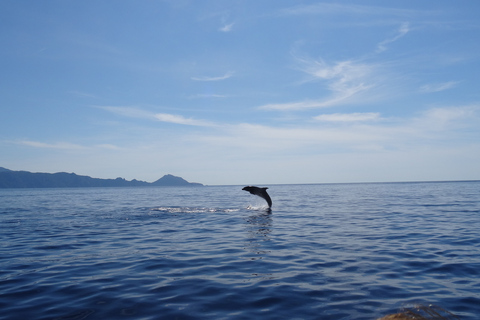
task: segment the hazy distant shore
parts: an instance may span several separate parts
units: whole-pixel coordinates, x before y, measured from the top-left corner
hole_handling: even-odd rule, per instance
[[[157,180],[151,183],[134,179],[132,180],[127,180],[123,178],[107,179],[93,178],[89,176],[84,176],[73,173],[60,172],[56,173],[36,173],[25,171],[15,171],[0,167],[0,188],[60,188],[83,187],[134,187],[157,186],[203,186],[203,184],[189,182],[182,178],[168,174]]]

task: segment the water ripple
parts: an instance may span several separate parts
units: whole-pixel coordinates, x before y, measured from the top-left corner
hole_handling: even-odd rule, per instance
[[[397,312],[402,306],[419,302],[437,304],[467,320],[476,319],[480,311],[480,242],[478,235],[480,224],[480,183],[440,183],[436,184],[382,184],[273,186],[269,189],[274,202],[271,214],[238,187],[110,189],[0,190],[0,297],[1,319],[204,319],[375,319],[387,313]]]

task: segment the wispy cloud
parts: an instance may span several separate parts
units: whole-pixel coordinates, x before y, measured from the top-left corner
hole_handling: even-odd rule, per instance
[[[186,118],[180,115],[169,114],[165,113],[158,113],[153,116],[159,121],[172,123],[184,125],[201,126],[213,126],[214,124],[210,122],[191,118]]]
[[[65,142],[51,143],[47,143],[35,141],[27,140],[21,140],[15,143],[17,143],[18,144],[31,147],[40,148],[52,149],[73,150],[80,150],[88,148],[80,145]]]
[[[456,81],[450,81],[448,82],[438,83],[432,84],[428,84],[421,86],[419,90],[424,93],[429,93],[438,92],[450,89],[456,86],[459,83]]]
[[[268,110],[299,110],[319,108],[325,108],[334,106],[342,104],[347,102],[347,99],[351,97],[355,94],[368,88],[369,87],[359,86],[335,95],[326,99],[312,100],[306,100],[298,102],[272,104],[268,104],[260,106],[259,109]]]
[[[166,113],[156,113],[144,110],[137,107],[125,107],[103,106],[97,106],[97,107],[118,115],[130,118],[138,118],[158,121],[179,124],[183,125],[200,126],[215,126],[215,124],[211,122],[206,121],[192,118],[187,118],[181,115],[178,115]]]
[[[311,148],[326,147],[354,147],[360,144],[369,144],[380,140],[384,140],[386,136],[378,135],[370,130],[361,130],[357,128],[350,127],[346,128],[337,128],[333,127],[323,128],[316,126],[290,127],[259,125],[261,124],[242,123],[237,125],[227,126],[222,129],[221,134],[211,135],[204,135],[196,137],[203,143],[209,144],[221,150],[222,148],[236,150],[233,152],[240,152],[243,156],[253,153],[258,157],[265,153],[271,156],[275,153],[287,153],[298,152],[302,153],[307,152],[311,152]]]
[[[120,150],[123,149],[115,145],[111,144],[101,144],[94,146],[97,148],[111,150]]]
[[[259,108],[261,109],[268,110],[296,110],[316,108],[328,107],[332,104],[332,100],[322,101],[324,100],[306,100],[304,101],[288,103],[268,104],[260,106]],[[335,102],[334,100],[333,103]]]
[[[231,31],[235,23],[231,22],[227,22],[232,19],[230,19],[230,12],[228,11],[221,13],[221,21],[223,26],[220,29],[219,27],[219,31],[224,32],[226,33]]]
[[[406,35],[410,30],[409,23],[407,22],[403,22],[405,23],[402,23],[395,36],[392,37],[384,40],[377,45],[377,52],[382,52],[386,50],[387,50],[387,45],[396,41]]]
[[[349,114],[343,113],[335,113],[333,114],[324,114],[314,117],[315,120],[326,122],[351,122],[370,121],[377,120],[381,117],[379,113],[347,113]]]
[[[463,107],[454,107],[434,108],[427,110],[416,117],[400,119],[393,119],[386,123],[381,120],[379,113],[340,113],[320,115],[315,120],[332,122],[333,126],[319,126],[315,123],[311,123],[300,126],[272,126],[249,123],[227,124],[218,124],[214,128],[218,130],[199,131],[192,135],[188,131],[174,136],[168,144],[171,150],[182,150],[181,144],[174,142],[182,135],[183,142],[188,141],[199,150],[211,150],[212,154],[227,150],[244,156],[253,153],[257,156],[279,154],[291,154],[295,151],[300,153],[311,152],[318,153],[319,148],[328,152],[332,150],[381,150],[402,148],[411,144],[421,145],[430,144],[434,141],[445,144],[445,137],[463,134],[458,128],[475,128],[478,118],[479,106],[465,106]],[[68,151],[81,151],[99,149],[110,151],[125,151],[127,150],[110,144],[99,144],[92,146],[84,146],[66,142],[48,143],[30,140],[20,140],[13,143],[36,148],[53,149]],[[204,126],[211,126],[212,123],[171,114],[159,113],[154,116],[159,121],[183,125]],[[474,134],[469,130],[463,130],[464,134]],[[339,122],[343,124],[339,126],[334,125]]]
[[[20,145],[36,148],[45,149],[52,149],[68,151],[81,150],[97,149],[120,150],[122,149],[116,145],[110,144],[100,144],[92,146],[88,146],[82,145],[66,142],[61,142],[49,143],[30,140],[21,140],[17,141],[14,141],[15,144]]]
[[[398,160],[398,154],[409,155],[403,159],[415,164],[418,160],[418,154],[426,155],[430,152],[420,153],[416,152],[427,149],[431,152],[451,149],[457,150],[471,146],[467,141],[473,141],[477,147],[471,151],[458,153],[459,157],[466,154],[473,158],[478,154],[478,144],[475,139],[479,107],[475,106],[437,108],[430,109],[413,117],[398,118],[385,121],[376,121],[379,116],[373,115],[338,114],[336,119],[343,122],[338,125],[334,122],[324,125],[310,122],[299,125],[266,125],[249,123],[223,124],[216,127],[212,130],[178,131],[167,139],[157,139],[158,134],[150,134],[134,144],[127,143],[119,150],[115,146],[99,145],[85,149],[67,149],[73,144],[63,143],[48,143],[26,140],[29,147],[48,148],[55,147],[69,157],[72,153],[76,162],[75,171],[89,172],[81,166],[91,161],[93,154],[97,154],[101,170],[99,175],[106,175],[105,170],[114,169],[110,174],[117,177],[125,163],[138,162],[141,167],[145,167],[144,177],[136,173],[128,179],[139,178],[152,181],[151,170],[159,160],[168,164],[161,169],[172,173],[207,169],[210,173],[219,172],[239,180],[266,179],[265,170],[270,171],[273,180],[284,167],[293,164],[294,172],[301,175],[301,179],[321,179],[319,175],[313,174],[312,169],[327,158],[332,159],[331,166],[332,170],[351,170],[353,164],[358,171],[364,165],[371,165],[375,172],[375,166],[382,164],[383,159]],[[192,119],[170,115],[161,117],[165,121],[188,123]],[[251,168],[251,159],[256,159],[256,165],[269,164],[259,173]],[[468,134],[471,138],[459,144],[455,137]],[[369,158],[360,165],[355,163],[364,157]],[[362,179],[373,179],[370,172]],[[352,176],[348,175],[345,181],[351,181]],[[98,153],[89,151],[97,151],[100,147],[103,152]],[[209,182],[206,177],[200,182]],[[460,126],[467,130],[458,130]],[[404,162],[399,168],[405,168]],[[232,167],[239,168],[232,172]]]
[[[231,16],[231,11],[229,10],[225,10],[227,11],[211,12],[205,15],[200,16],[199,19],[200,21],[211,20],[211,19],[215,20],[215,24],[219,23],[218,22],[218,18],[220,21],[221,27],[218,28],[218,31],[227,33],[228,32],[232,31],[233,27],[235,24],[235,22],[230,22],[233,20],[229,17]]]
[[[79,91],[72,90],[74,91],[68,91],[68,93],[74,95],[78,97],[87,98],[93,98],[97,99],[98,97],[93,94]]]
[[[297,58],[301,70],[310,76],[307,81],[322,81],[327,82],[327,87],[331,93],[329,97],[321,99],[309,100],[298,102],[274,104],[267,104],[259,107],[260,109],[273,110],[295,110],[317,108],[329,107],[345,103],[353,96],[366,91],[375,85],[370,81],[370,77],[374,70],[374,66],[363,63],[359,63],[349,60],[337,62],[333,64],[329,64],[322,60],[316,60]]]
[[[219,28],[219,31],[224,32],[230,32],[232,29],[234,25],[234,23],[228,23],[230,24],[225,24],[223,27]]]
[[[349,86],[353,82],[363,78],[370,72],[371,67],[365,64],[357,63],[351,60],[341,61],[330,65],[323,60],[315,60],[297,59],[301,64],[300,69],[313,77],[312,80],[333,80],[331,87],[332,89],[339,90]]]
[[[154,117],[154,113],[147,111],[141,109],[136,107],[114,106],[94,106],[96,107],[115,114],[126,117],[133,118],[153,119]]]
[[[198,95],[193,95],[187,98],[189,98],[189,99],[206,98],[225,98],[229,97],[229,95],[213,94],[196,94]]]
[[[428,130],[432,130],[441,131],[446,130],[452,127],[467,126],[474,122],[478,122],[478,112],[480,107],[475,105],[470,106],[432,108],[423,112],[420,117],[414,119],[413,123],[417,123],[421,122],[424,127]]]
[[[227,72],[227,73],[221,76],[207,76],[195,77],[191,77],[192,80],[197,81],[218,81],[225,80],[233,76],[234,73],[232,72]]]
[[[480,108],[476,106],[432,108],[415,117],[397,118],[383,121],[378,113],[368,113],[332,114],[319,116],[316,120],[333,122],[328,126],[319,126],[315,123],[311,123],[300,126],[273,126],[245,123],[221,127],[220,133],[213,135],[202,135],[197,138],[203,142],[214,145],[218,148],[230,148],[243,151],[245,155],[253,151],[257,156],[265,152],[271,155],[277,152],[290,154],[296,152],[301,154],[307,152],[316,152],[321,148],[328,153],[340,150],[350,151],[359,150],[382,150],[407,149],[414,145],[448,144],[445,138],[464,134],[474,136],[470,130],[458,130],[458,128],[475,128]],[[339,121],[342,125],[337,125]]]

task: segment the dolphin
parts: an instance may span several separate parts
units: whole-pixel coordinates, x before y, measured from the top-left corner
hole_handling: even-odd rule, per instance
[[[266,191],[267,187],[260,188],[255,186],[247,186],[242,189],[243,190],[250,192],[250,193],[258,196],[266,200],[270,209],[272,206],[272,201],[270,197]]]

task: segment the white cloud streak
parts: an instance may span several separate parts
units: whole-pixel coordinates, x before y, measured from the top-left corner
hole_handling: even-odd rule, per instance
[[[96,107],[124,117],[145,119],[177,124],[183,125],[198,126],[216,126],[216,124],[211,122],[192,118],[187,118],[181,115],[178,115],[166,113],[155,113],[148,111],[135,107],[125,107],[103,106],[98,106]]]
[[[369,113],[333,114],[319,116],[316,120],[329,122],[333,125],[323,126],[313,123],[301,126],[273,126],[245,123],[220,127],[220,131],[212,135],[203,135],[193,138],[199,140],[199,144],[210,150],[230,150],[244,155],[253,154],[258,157],[280,155],[330,154],[340,151],[345,152],[370,151],[408,150],[414,146],[448,145],[457,139],[450,140],[453,136],[472,135],[469,130],[456,131],[460,128],[474,128],[478,118],[479,107],[473,106],[457,107],[434,108],[420,114],[416,117],[408,118],[392,118],[384,119],[377,113]]]
[[[419,88],[420,92],[425,93],[431,93],[438,92],[450,89],[456,86],[459,83],[456,81],[450,81],[448,82],[439,83],[433,84],[426,84]]]
[[[122,149],[117,146],[112,144],[100,144],[92,146],[86,146],[72,143],[68,142],[62,142],[48,143],[30,140],[19,140],[12,143],[19,145],[36,148],[43,149],[51,149],[67,151],[83,151],[95,149],[118,150]]]
[[[180,115],[176,115],[163,113],[158,113],[153,116],[159,121],[171,123],[184,125],[199,126],[212,126],[215,124],[206,121],[193,119],[194,118],[186,118]]]
[[[131,118],[152,119],[154,118],[154,113],[140,109],[135,107],[113,106],[95,106],[95,107],[121,116]]]
[[[248,123],[223,124],[208,130],[196,130],[194,134],[188,130],[180,131],[166,139],[158,139],[157,128],[149,128],[151,133],[140,142],[133,145],[124,145],[119,148],[109,144],[86,147],[66,142],[48,143],[26,140],[15,143],[34,148],[54,148],[63,153],[67,159],[75,151],[74,160],[83,172],[88,172],[86,164],[100,160],[100,163],[117,163],[116,172],[120,172],[126,164],[134,162],[147,169],[143,170],[144,177],[137,171],[130,178],[152,180],[152,166],[161,161],[167,165],[161,169],[174,174],[184,175],[187,171],[193,175],[201,168],[211,173],[195,179],[203,183],[240,183],[249,179],[260,179],[264,182],[293,183],[287,180],[278,181],[278,173],[283,167],[291,165],[296,174],[292,174],[290,178],[300,182],[320,182],[332,170],[355,172],[351,166],[362,168],[356,161],[364,156],[370,160],[361,163],[373,167],[392,168],[392,164],[384,159],[398,160],[398,154],[406,155],[403,161],[410,161],[405,165],[408,170],[418,161],[418,151],[428,149],[424,154],[435,153],[440,154],[449,150],[460,155],[465,153],[459,149],[478,148],[467,154],[473,159],[473,152],[479,155],[480,147],[475,136],[478,123],[479,105],[453,107],[433,108],[419,114],[415,117],[388,119],[381,118],[375,113],[334,114],[336,119],[331,114],[328,125],[312,122],[300,125],[272,126]],[[193,125],[192,119],[165,114],[156,120]],[[331,168],[311,171],[328,158],[332,159]],[[256,165],[264,164],[261,171],[251,168],[251,159],[256,159]],[[357,179],[374,179],[376,170],[374,170]],[[354,176],[346,174],[343,181],[350,182],[355,181]],[[105,176],[104,170],[112,170],[111,166],[104,166],[99,172]],[[395,179],[387,175],[378,175],[379,179]],[[339,175],[333,174],[330,181],[337,181]],[[219,178],[211,178],[215,172]],[[271,172],[270,178],[266,172]],[[349,163],[344,162],[353,158]],[[118,174],[113,170],[112,175]],[[103,152],[90,152],[99,150]],[[447,161],[452,161],[453,156]]]
[[[267,104],[259,107],[260,109],[271,110],[294,110],[329,107],[343,104],[349,101],[349,99],[358,94],[366,91],[375,86],[373,83],[368,83],[374,70],[374,66],[355,62],[351,60],[341,61],[330,65],[322,60],[311,60],[296,58],[301,66],[300,70],[304,72],[310,76],[309,81],[321,80],[327,82],[327,87],[331,93],[331,96],[325,99],[309,100],[299,102],[275,104]]]
[[[404,36],[410,31],[409,24],[408,22],[403,22],[399,29],[396,36],[384,40],[377,45],[377,52],[382,52],[386,50],[387,50],[387,45],[396,41]]]
[[[478,122],[477,112],[480,110],[480,106],[464,106],[462,107],[435,108],[428,109],[419,117],[413,120],[413,123],[421,123],[421,125],[425,127],[425,130],[438,131],[449,130],[461,127],[469,126],[473,123]]]
[[[233,72],[227,72],[227,73],[221,76],[213,77],[206,76],[196,77],[191,77],[192,80],[197,81],[218,81],[225,80],[233,76]]]
[[[187,98],[191,99],[206,98],[214,98],[216,99],[221,98],[225,98],[230,97],[229,95],[213,94],[196,94],[198,95],[194,95]]]
[[[183,134],[175,135],[175,139],[181,139],[183,143],[177,145],[182,146],[188,141],[200,150],[210,150],[211,154],[226,150],[247,155],[252,152],[256,155],[267,154],[283,153],[290,154],[297,151],[301,154],[307,153],[330,153],[334,150],[376,150],[393,149],[412,144],[418,145],[431,144],[433,140],[440,144],[446,143],[445,138],[463,134],[473,134],[470,130],[458,131],[459,128],[476,128],[478,120],[479,105],[467,106],[436,108],[429,109],[413,118],[397,119],[382,119],[379,113],[339,113],[319,115],[315,120],[343,124],[339,126],[320,126],[315,123],[299,126],[270,126],[250,123],[228,124],[215,124],[171,114],[157,113],[154,117],[159,121],[183,125],[202,126],[214,126],[215,131],[196,132],[193,136],[187,131]],[[124,150],[123,148],[108,144],[97,144],[93,146],[84,146],[66,142],[48,143],[29,140],[21,140],[14,143],[31,147],[64,150],[85,150],[98,148],[106,150]],[[169,141],[170,148],[175,149],[176,142]]]
[[[370,121],[377,120],[381,117],[379,113],[351,113],[347,114],[343,113],[335,113],[333,114],[324,114],[314,117],[315,120],[325,122],[353,122]]]
[[[83,150],[88,148],[80,145],[64,142],[51,143],[47,143],[35,141],[27,140],[22,140],[17,142],[17,144],[23,145],[25,146],[38,148],[49,149],[70,150]]]
[[[232,29],[234,25],[234,23],[229,23],[231,24],[226,24],[222,27],[218,30],[220,31],[223,32],[227,33],[225,32],[230,32]]]

